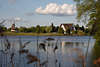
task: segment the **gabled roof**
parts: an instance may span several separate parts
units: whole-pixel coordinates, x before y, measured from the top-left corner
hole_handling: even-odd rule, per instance
[[[68,27],[72,27],[73,25],[73,23],[69,23],[67,24],[61,24],[60,27],[63,25],[65,28]]]
[[[73,29],[73,23],[68,23],[64,24],[61,24],[60,27],[63,28],[64,32],[65,31],[70,28],[71,29]]]

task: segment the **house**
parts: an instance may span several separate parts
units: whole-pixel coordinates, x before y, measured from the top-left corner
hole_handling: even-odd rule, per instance
[[[68,23],[66,24],[62,24],[59,26],[63,29],[64,33],[65,34],[69,33],[70,35],[71,31],[75,30],[74,29],[74,24],[72,23]]]
[[[15,24],[13,23],[11,27],[11,32],[15,32],[16,31],[15,28]]]

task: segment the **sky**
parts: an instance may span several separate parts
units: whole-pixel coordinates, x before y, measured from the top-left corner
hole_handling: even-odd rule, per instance
[[[76,16],[77,10],[76,12],[75,2],[72,0],[0,0],[0,21],[5,20],[7,21],[3,24],[7,27],[9,27],[13,24],[11,23],[14,23],[15,21],[16,27],[24,26],[29,27],[38,25],[47,26],[51,25],[52,22],[55,25],[59,25],[63,23],[75,23],[73,24],[77,23]]]

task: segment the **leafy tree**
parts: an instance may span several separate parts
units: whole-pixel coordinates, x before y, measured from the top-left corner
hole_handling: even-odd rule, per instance
[[[52,27],[51,26],[47,26],[46,28],[46,32],[49,33],[52,31]]]
[[[53,23],[52,23],[50,27],[51,27],[51,32],[55,32],[55,27]]]
[[[89,33],[89,29],[85,29],[85,33]]]
[[[41,26],[41,30],[40,28],[41,32],[42,33],[46,33],[46,29],[45,31],[46,27],[45,26]]]
[[[36,28],[34,27],[30,27],[25,30],[28,32],[36,32]]]
[[[36,28],[35,27],[31,27],[32,32],[36,32]]]
[[[81,29],[84,33],[85,29],[83,25],[81,28],[80,26],[80,31]]]
[[[77,34],[79,29],[79,25],[78,24],[74,26],[75,28],[75,33]]]
[[[19,32],[19,28],[17,27],[15,28],[16,32]]]
[[[77,25],[79,24],[75,25],[75,30],[78,31],[79,29],[79,25]]]
[[[55,32],[58,32],[59,26],[58,26],[56,27],[55,28]]]
[[[27,32],[27,28],[25,27],[20,27],[19,30],[19,32]]]
[[[77,18],[80,22],[84,20],[86,22],[88,22],[88,25],[91,25],[91,35],[95,35],[96,41],[94,53],[95,51],[95,54],[96,58],[100,57],[100,51],[99,53],[100,49],[100,0],[75,0],[77,4]]]
[[[7,20],[4,20],[0,22],[0,36],[2,36],[4,35],[3,32],[8,29],[5,27],[4,27],[3,23]]]
[[[64,32],[62,28],[60,26],[58,29],[58,33],[63,33]]]
[[[27,28],[26,32],[32,32],[33,29],[31,28]]]
[[[40,33],[41,32],[40,28],[40,25],[37,25],[36,28],[36,33]]]
[[[7,31],[7,28],[3,26],[2,29],[4,32]]]
[[[7,31],[10,32],[11,32],[11,28],[8,28]]]
[[[95,35],[96,32],[100,31],[100,13],[99,15],[100,11],[100,0],[75,0],[77,4],[77,19],[81,22],[83,19],[86,23],[87,21],[89,26],[90,24],[92,28],[91,29],[91,35]],[[99,35],[99,37],[100,37],[100,36]]]
[[[6,30],[7,30],[6,26],[5,28],[3,24],[6,20],[2,20],[0,23],[0,33],[1,33]]]
[[[70,36],[71,31],[69,27],[67,30],[68,35],[69,34]]]
[[[3,31],[2,28],[2,24],[0,24],[0,33],[4,32]]]
[[[100,25],[100,20],[99,22],[100,16],[99,12],[100,14],[100,7],[99,9],[100,5],[100,0],[75,0],[77,3],[77,18],[81,23],[81,21],[88,22],[88,24],[92,26],[91,33],[92,35],[96,33],[94,32],[97,32],[99,30],[99,26],[97,25]]]

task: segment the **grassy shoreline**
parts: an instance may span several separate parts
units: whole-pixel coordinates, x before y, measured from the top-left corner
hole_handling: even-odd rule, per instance
[[[62,33],[25,33],[19,32],[21,33],[17,32],[19,33],[13,32],[5,32],[2,34],[9,36],[90,36],[86,34],[77,34],[65,35]]]
[[[2,34],[10,36],[23,36],[21,35],[26,36],[64,36],[64,34],[56,33],[21,33],[9,32],[5,32]]]

